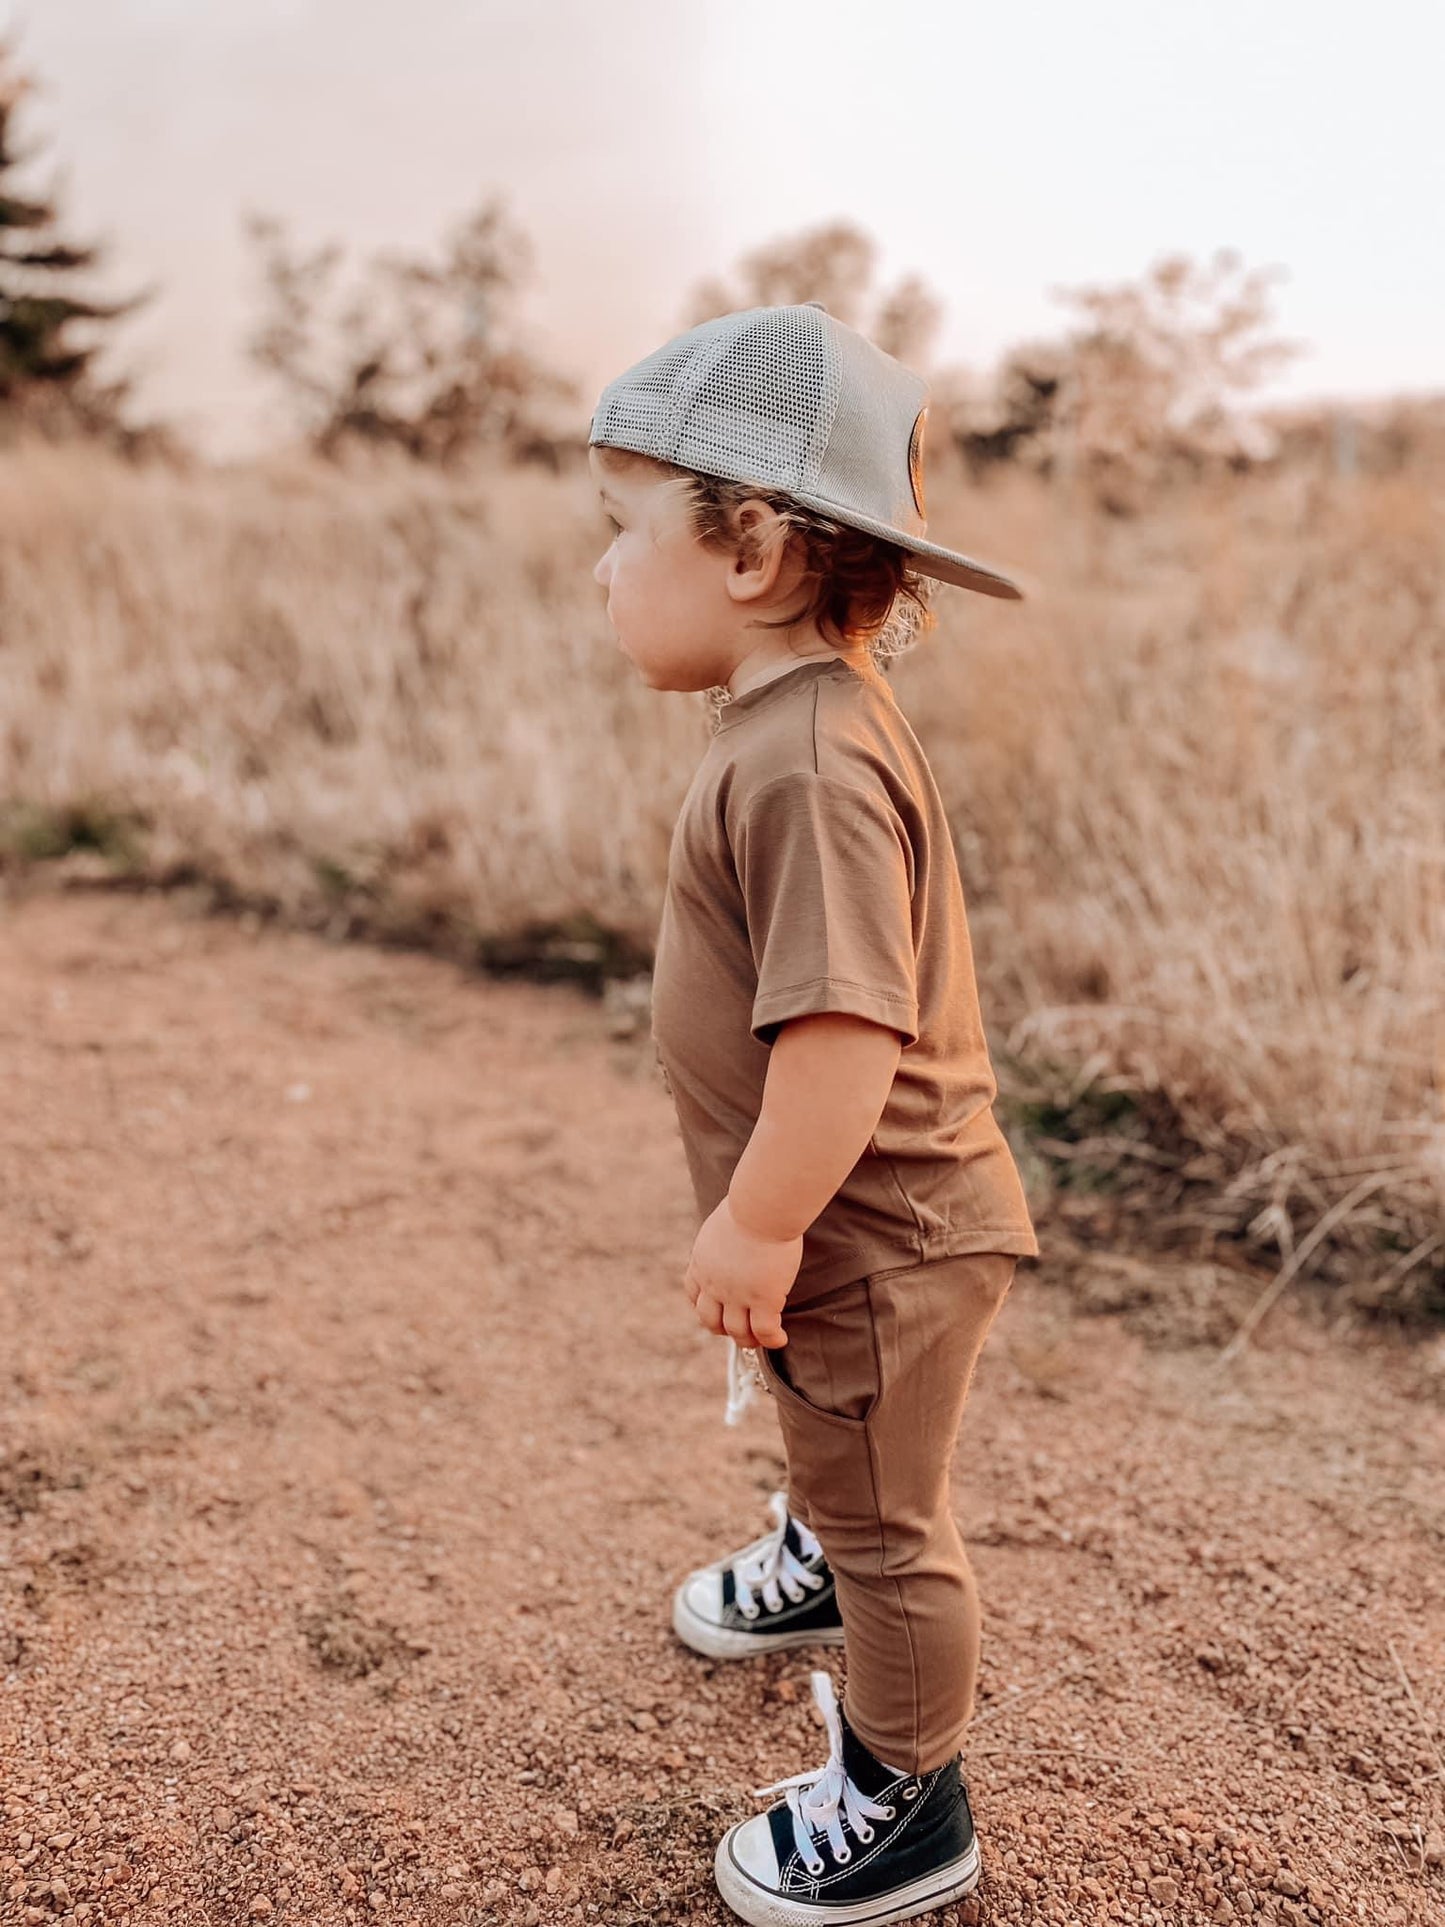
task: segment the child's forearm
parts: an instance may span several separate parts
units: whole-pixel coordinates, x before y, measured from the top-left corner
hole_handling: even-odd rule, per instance
[[[729,1183],[728,1202],[739,1225],[759,1237],[782,1241],[802,1236],[832,1198],[868,1144],[885,1106],[902,1049],[897,1031],[861,1018],[829,1011],[796,1019],[783,1026],[772,1044],[760,1115]]]

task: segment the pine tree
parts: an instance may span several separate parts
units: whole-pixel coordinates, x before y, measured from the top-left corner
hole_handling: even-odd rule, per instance
[[[79,280],[97,266],[98,249],[68,241],[58,230],[59,212],[52,194],[22,191],[15,176],[34,156],[18,149],[15,138],[16,112],[33,83],[16,68],[13,43],[0,40],[0,421],[9,427],[25,420],[47,430],[68,428],[113,438],[127,446],[145,432],[127,428],[122,418],[130,382],[100,383],[91,368],[100,342],[75,339],[76,324],[106,323],[134,310],[148,295],[108,304],[86,297]]]

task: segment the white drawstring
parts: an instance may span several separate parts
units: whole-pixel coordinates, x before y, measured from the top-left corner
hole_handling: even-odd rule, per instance
[[[729,1336],[728,1393],[724,1422],[728,1426],[736,1425],[753,1400],[756,1388],[766,1389],[754,1348],[741,1348],[735,1339]]]
[[[814,1834],[825,1833],[836,1864],[847,1864],[853,1851],[844,1841],[838,1814],[840,1802],[856,1838],[865,1844],[873,1839],[874,1829],[864,1823],[869,1818],[892,1819],[895,1808],[867,1798],[846,1773],[842,1757],[842,1729],[831,1677],[820,1669],[811,1673],[813,1696],[823,1715],[830,1739],[830,1755],[824,1766],[754,1790],[758,1798],[783,1790],[792,1815],[795,1847],[812,1875],[822,1873],[825,1863],[812,1842]]]
[[[785,1492],[777,1489],[767,1501],[775,1529],[774,1535],[758,1552],[737,1561],[733,1567],[735,1600],[742,1614],[751,1621],[760,1611],[753,1594],[759,1591],[769,1612],[781,1612],[784,1592],[791,1604],[801,1604],[808,1591],[820,1591],[827,1583],[825,1576],[806,1568],[785,1541],[789,1514]],[[801,1519],[795,1521],[802,1557],[812,1558],[822,1554],[821,1544]]]

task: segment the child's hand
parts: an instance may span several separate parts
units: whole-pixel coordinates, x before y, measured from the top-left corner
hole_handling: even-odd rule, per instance
[[[788,1343],[779,1317],[802,1260],[802,1236],[780,1241],[763,1238],[744,1229],[733,1216],[730,1198],[725,1196],[697,1233],[683,1284],[701,1323],[716,1336],[731,1336],[740,1346],[780,1348]]]

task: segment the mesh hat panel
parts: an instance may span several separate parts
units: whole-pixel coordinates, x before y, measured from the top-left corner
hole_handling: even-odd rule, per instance
[[[914,430],[928,397],[927,383],[860,333],[828,314],[820,302],[742,310],[710,320],[669,341],[605,387],[592,419],[588,441],[640,453],[708,475],[772,487],[842,522],[905,548],[918,571],[990,595],[1018,598],[1022,592],[1011,579],[981,562],[927,540],[908,465]]]

